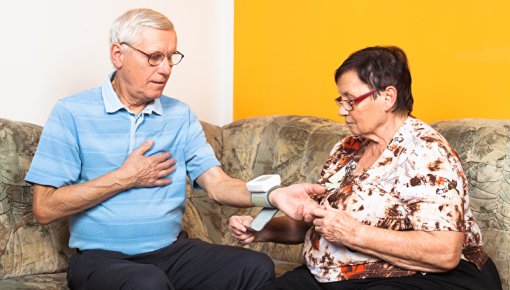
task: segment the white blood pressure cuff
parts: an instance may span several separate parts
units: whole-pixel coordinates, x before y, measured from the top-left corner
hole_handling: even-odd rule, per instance
[[[258,207],[271,208],[275,208],[269,201],[269,195],[271,191],[275,189],[280,187],[281,181],[281,177],[277,174],[273,174],[269,175],[263,175],[256,178],[246,183],[247,188],[251,193],[251,200],[254,206]]]

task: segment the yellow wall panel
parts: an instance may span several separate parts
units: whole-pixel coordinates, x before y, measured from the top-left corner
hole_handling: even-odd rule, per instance
[[[510,16],[510,0],[478,1],[407,1],[401,0],[377,1],[373,0],[359,1],[326,0],[306,1],[236,0],[235,4],[234,37],[234,119],[263,115],[282,114],[315,115],[338,120],[336,105],[332,101],[338,94],[333,77],[334,71],[349,54],[364,47],[376,45],[397,45],[405,50],[409,58],[413,83],[413,93],[415,100],[414,115],[428,122],[447,119],[464,118],[489,118],[510,119]]]

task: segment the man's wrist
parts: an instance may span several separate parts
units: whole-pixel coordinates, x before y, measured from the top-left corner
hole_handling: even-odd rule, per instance
[[[278,193],[281,192],[281,186],[277,186],[269,191],[268,194],[267,198],[269,203],[275,208],[279,208],[278,207],[275,201],[276,201],[275,197],[280,194]]]
[[[132,176],[127,175],[125,171],[121,167],[115,171],[114,170],[110,176],[114,179],[113,180],[114,186],[120,189],[121,191],[130,189],[136,186],[136,178]]]
[[[258,207],[271,208],[275,208],[273,204],[273,203],[270,202],[269,197],[272,191],[276,190],[281,186],[277,185],[268,190],[267,192],[251,192],[251,199],[253,206]]]
[[[269,200],[269,196],[272,191],[280,187],[281,181],[281,177],[277,174],[271,174],[269,175],[263,175],[256,178],[246,183],[247,188],[251,193],[251,199],[253,206],[258,207],[270,208],[274,208],[273,204]]]

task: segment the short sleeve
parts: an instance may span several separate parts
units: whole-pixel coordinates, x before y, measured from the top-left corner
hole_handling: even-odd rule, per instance
[[[449,147],[437,142],[427,142],[415,148],[408,158],[403,167],[403,177],[399,181],[398,189],[400,196],[407,211],[408,218],[414,230],[435,231],[463,231],[464,218],[463,201],[464,197],[463,180],[462,175],[464,174],[458,161]]]
[[[81,161],[74,119],[70,111],[63,101],[59,101],[53,109],[43,129],[36,152],[33,159],[29,170],[25,178],[27,182],[58,187],[74,184],[79,178],[81,170]]]
[[[192,182],[193,187],[196,189],[201,189],[196,182],[196,179],[206,171],[212,167],[216,166],[220,166],[220,162],[216,158],[213,150],[209,143],[207,143],[202,127],[199,121],[190,109],[189,114],[189,124],[187,140],[186,139],[185,154],[186,166],[187,174]]]

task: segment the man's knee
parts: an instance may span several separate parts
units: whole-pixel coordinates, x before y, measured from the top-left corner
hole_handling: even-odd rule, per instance
[[[246,276],[250,279],[254,281],[265,281],[264,283],[271,280],[275,278],[275,267],[274,263],[270,257],[263,253],[253,251],[247,252],[247,257],[245,265],[245,270],[247,275]]]
[[[270,273],[270,274],[273,278],[275,274],[275,266],[273,260],[267,255],[263,253],[256,252],[257,256],[256,261],[257,259],[257,263],[263,272]]]
[[[174,289],[171,285],[169,280],[165,273],[158,268],[152,265],[144,265],[143,267],[139,267],[139,269],[133,269],[127,272],[125,277],[127,278],[126,285],[130,285],[125,289],[132,289],[134,290],[145,289],[149,290],[150,289],[173,290]]]

